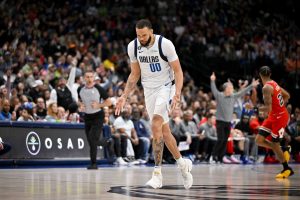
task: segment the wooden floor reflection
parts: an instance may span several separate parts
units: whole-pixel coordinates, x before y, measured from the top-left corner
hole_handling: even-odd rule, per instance
[[[274,177],[277,172],[281,170],[281,165],[250,165],[246,166],[238,165],[196,165],[193,170],[194,182],[194,186],[189,190],[185,190],[182,185],[182,180],[178,170],[175,165],[163,166],[164,185],[162,189],[155,190],[144,186],[145,182],[151,177],[152,167],[102,167],[96,171],[88,171],[83,168],[42,168],[20,169],[0,169],[0,200],[15,200],[20,199],[25,200],[34,199],[38,200],[69,199],[75,200],[78,199],[114,199],[118,200],[133,199],[163,199],[167,200],[198,199],[262,199],[266,200],[285,199],[300,199],[300,165],[292,165],[295,171],[295,175],[287,180],[277,181]]]

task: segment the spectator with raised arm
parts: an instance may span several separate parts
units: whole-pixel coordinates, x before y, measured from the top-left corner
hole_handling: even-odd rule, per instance
[[[230,81],[223,84],[223,92],[221,92],[217,89],[215,81],[216,79],[215,73],[213,72],[210,78],[211,80],[211,89],[214,96],[217,102],[216,120],[218,139],[213,151],[213,159],[217,162],[222,162],[226,151],[226,146],[228,138],[230,133],[231,125],[231,121],[233,117],[234,105],[236,100],[244,95],[259,84],[259,81],[253,79],[252,84],[238,92],[234,94],[233,85]]]
[[[72,89],[75,81],[76,69],[77,62],[76,58],[74,58],[71,64],[70,74],[69,75],[68,80],[67,82],[63,76],[59,78],[58,83],[56,88],[51,90],[50,99],[51,102],[56,102],[58,106],[62,106],[65,110],[68,110],[68,106],[75,101],[73,96],[77,96],[75,95],[74,94],[74,89]]]

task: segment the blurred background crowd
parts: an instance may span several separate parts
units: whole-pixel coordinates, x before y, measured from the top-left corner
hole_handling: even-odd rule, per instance
[[[224,0],[176,1],[160,0],[154,2],[147,0],[141,2],[132,0],[80,0],[58,1],[2,0],[0,5],[0,121],[35,121],[59,123],[83,123],[83,110],[78,101],[77,88],[84,83],[83,76],[84,72],[91,69],[95,71],[95,82],[106,89],[114,104],[124,88],[130,69],[127,53],[127,44],[135,37],[135,22],[141,18],[149,18],[154,26],[154,33],[161,34],[173,41],[180,59],[184,73],[184,87],[182,93],[182,107],[170,113],[170,126],[181,150],[195,162],[210,162],[212,149],[217,137],[215,126],[215,115],[216,103],[210,91],[209,77],[212,72],[216,72],[218,86],[230,78],[237,91],[245,87],[257,74],[258,69],[264,65],[271,66],[273,73],[273,79],[290,92],[292,98],[287,106],[291,117],[283,143],[292,146],[292,159],[296,162],[300,162],[299,146],[300,140],[300,71],[300,52],[299,21],[295,16],[300,3],[292,0],[284,1],[241,0],[231,1]],[[150,123],[144,106],[143,90],[140,83],[131,94],[126,107],[119,117],[114,115],[114,106],[105,109],[105,119],[104,134],[115,141],[107,151],[107,157],[116,157],[119,164],[131,162],[145,163],[151,161],[151,136]],[[231,134],[227,147],[227,156],[223,163],[246,163],[259,162],[274,163],[278,162],[273,153],[265,149],[258,149],[253,142],[258,128],[265,116],[257,109],[262,102],[261,85],[236,102]],[[168,163],[174,162],[169,152],[164,150],[164,161]]]

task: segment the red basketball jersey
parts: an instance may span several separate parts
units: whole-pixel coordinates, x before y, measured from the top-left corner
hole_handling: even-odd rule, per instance
[[[267,84],[273,87],[272,104],[272,109],[269,115],[272,116],[280,115],[285,113],[287,112],[286,108],[284,104],[284,100],[282,95],[281,88],[276,82],[272,80],[273,81],[269,81],[265,84]]]

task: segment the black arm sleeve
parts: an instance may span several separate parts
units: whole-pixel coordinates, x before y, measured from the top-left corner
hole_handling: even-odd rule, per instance
[[[100,99],[101,97],[104,101],[105,100],[109,97],[105,89],[99,85],[97,84],[94,85],[94,86],[98,91],[100,95]]]
[[[80,92],[83,86],[79,86],[77,90],[78,95],[78,99],[81,101],[82,100],[80,94]]]

